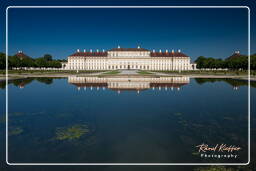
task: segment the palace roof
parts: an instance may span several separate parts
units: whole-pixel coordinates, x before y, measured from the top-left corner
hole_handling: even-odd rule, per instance
[[[18,53],[13,56],[16,56],[21,59],[30,58],[30,57],[25,54],[21,51],[18,52]]]
[[[159,87],[163,87],[161,88],[166,87],[172,87],[176,88],[189,84],[187,83],[150,83],[150,87],[157,87],[155,88]]]
[[[175,52],[156,52],[152,51],[154,52],[150,52],[150,57],[189,57],[185,54],[180,52],[181,51]],[[69,56],[72,57],[80,56],[83,57],[107,57],[108,55],[108,51],[99,52],[93,52],[89,51],[91,52],[77,52]],[[110,50],[109,51],[149,51],[149,50],[141,48],[114,48]]]
[[[149,50],[142,48],[113,48],[108,51],[149,51]]]
[[[70,83],[78,87],[107,87],[107,83]]]
[[[189,57],[185,54],[180,52],[151,52],[150,55],[152,57]]]
[[[77,52],[75,53],[69,56],[76,56],[91,57],[107,57],[107,52]]]
[[[245,56],[239,53],[241,52],[237,51],[236,52],[232,54],[232,55],[227,58],[228,59],[233,59],[238,58],[242,56]]]

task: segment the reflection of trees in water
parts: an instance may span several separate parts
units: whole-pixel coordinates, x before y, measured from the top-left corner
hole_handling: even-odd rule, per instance
[[[248,81],[246,80],[242,80],[227,78],[195,78],[195,81],[199,84],[210,83],[221,82],[225,82],[234,87],[244,86],[248,86]],[[251,86],[255,88],[256,88],[256,83],[255,81],[251,81]]]
[[[41,83],[47,84],[48,85],[52,84],[54,79],[61,79],[63,78],[53,77],[39,77],[35,78],[31,78],[17,79],[8,81],[8,84],[13,84],[15,86],[22,88],[31,83],[35,80]],[[0,87],[1,89],[5,89],[6,85],[6,81],[4,80],[2,81],[0,81]]]
[[[18,79],[10,81],[10,83],[14,84],[13,85],[21,87],[22,86],[23,87],[28,84],[32,82],[34,79],[35,78],[27,78],[25,79]]]
[[[5,89],[6,85],[6,81],[4,80],[2,81],[0,81],[0,87],[1,89]]]
[[[36,78],[36,80],[42,83],[48,84],[52,84],[53,83],[53,79],[55,78],[43,77],[38,77],[40,78]]]

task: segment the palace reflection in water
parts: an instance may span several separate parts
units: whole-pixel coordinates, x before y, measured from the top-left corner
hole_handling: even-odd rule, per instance
[[[121,76],[109,77],[86,76],[87,77],[77,76],[69,76],[67,79],[69,84],[75,85],[79,91],[82,88],[86,90],[88,89],[92,90],[93,89],[99,90],[101,89],[105,90],[106,88],[120,92],[126,90],[133,90],[139,92],[142,90],[146,90],[150,89],[155,90],[180,90],[181,87],[191,83],[191,78],[187,76],[163,77],[142,77],[144,76],[129,77]],[[224,82],[230,85],[233,90],[238,90],[242,86],[248,86],[248,81],[244,80],[225,78],[193,78],[197,83],[201,85],[207,83]],[[39,77],[35,78],[31,77],[32,78],[26,78],[11,80],[8,81],[8,84],[12,84],[22,89],[33,82],[33,81],[37,81],[48,85],[53,83],[54,80],[59,79],[65,79],[67,78],[49,77]],[[6,81],[0,81],[0,89],[5,89],[6,85]],[[256,82],[251,80],[251,87],[256,88]]]
[[[178,77],[81,77],[71,76],[69,77],[68,78],[68,83],[75,85],[79,91],[82,87],[84,90],[89,89],[91,90],[95,88],[98,90],[101,89],[105,90],[107,88],[112,90],[116,90],[119,94],[121,91],[128,90],[132,90],[137,91],[138,94],[141,90],[153,89],[152,90],[158,89],[159,90],[163,89],[166,90],[173,90],[175,89],[180,90],[181,86],[183,86],[189,84],[191,78],[182,76]]]

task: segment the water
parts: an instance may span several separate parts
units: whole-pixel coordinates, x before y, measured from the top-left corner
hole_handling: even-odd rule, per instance
[[[71,77],[57,79],[41,78],[18,80],[9,83],[9,113],[8,162],[13,163],[186,163],[213,162],[217,163],[224,162],[247,162],[248,149],[248,91],[247,82],[228,79],[192,79],[187,77],[177,78],[121,78]],[[239,156],[235,158],[202,158],[196,146],[203,143],[210,145],[223,144],[239,146],[241,150],[231,153]],[[5,119],[2,113],[0,127],[2,131],[5,127]],[[0,91],[1,100],[4,99],[5,91],[3,82]],[[252,93],[255,92],[255,86],[253,82]]]

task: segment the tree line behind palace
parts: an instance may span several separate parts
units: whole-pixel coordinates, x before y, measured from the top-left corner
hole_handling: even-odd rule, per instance
[[[229,57],[225,59],[218,59],[210,57],[199,56],[195,61],[196,64],[198,69],[207,68],[213,69],[214,68],[226,68],[235,70],[237,69],[241,69],[245,70],[248,69],[248,56],[240,54],[239,52],[235,52],[234,54]],[[52,56],[50,54],[46,54],[42,57],[36,58],[32,58],[28,56],[21,52],[20,52],[16,54],[8,57],[8,65],[9,69],[13,68],[14,67],[38,67],[61,68],[61,62],[67,61],[65,60],[54,60]],[[5,69],[6,67],[6,56],[4,53],[0,53],[0,69]],[[250,56],[251,61],[250,62],[251,66],[251,70],[256,70],[256,54],[254,54]]]
[[[223,60],[224,59],[218,59],[210,57],[199,56],[195,61],[196,64],[198,69],[205,68],[226,68],[236,70],[236,69],[240,69],[247,70],[248,68],[248,56],[240,54],[239,51],[237,51],[232,55],[230,56]],[[254,55],[250,55],[250,66],[251,70],[256,70],[256,54],[252,54]]]
[[[61,62],[65,61],[67,60],[54,60],[51,54],[45,54],[43,57],[33,58],[30,57],[21,52],[18,53],[12,56],[8,56],[8,65],[9,69],[10,69],[14,67],[36,67],[57,68],[61,68]],[[0,69],[5,69],[6,67],[6,56],[4,53],[0,53]]]

